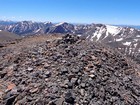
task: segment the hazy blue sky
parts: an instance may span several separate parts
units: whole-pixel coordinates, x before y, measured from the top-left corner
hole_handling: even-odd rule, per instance
[[[97,23],[116,24],[123,24],[140,25],[140,0],[0,0],[0,19],[19,20],[27,20],[44,21],[61,22],[68,21],[66,22],[83,23]]]

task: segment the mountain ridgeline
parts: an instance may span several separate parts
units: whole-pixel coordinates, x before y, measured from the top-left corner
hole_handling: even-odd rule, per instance
[[[139,62],[140,54],[140,30],[134,28],[128,27],[113,26],[109,25],[99,24],[91,24],[81,25],[83,24],[78,25],[70,24],[65,22],[56,24],[54,24],[50,22],[37,22],[27,21],[24,21],[20,22],[10,22],[8,23],[4,22],[0,22],[0,30],[2,30],[14,33],[19,35],[23,35],[25,36],[29,35],[54,34],[54,33],[67,34],[65,33],[73,34],[86,38],[87,40],[96,41],[107,44],[113,48],[117,49],[125,54],[130,56]],[[6,24],[3,24],[4,23]]]

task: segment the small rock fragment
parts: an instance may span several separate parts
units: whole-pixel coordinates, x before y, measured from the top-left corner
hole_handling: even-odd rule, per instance
[[[75,99],[70,91],[68,91],[65,95],[65,100],[67,103],[74,104]]]

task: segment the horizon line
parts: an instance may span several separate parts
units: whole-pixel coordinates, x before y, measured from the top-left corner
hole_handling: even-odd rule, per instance
[[[120,24],[116,24],[112,23],[114,24],[108,23],[94,22],[87,23],[83,22],[71,22],[63,21],[59,22],[45,21],[32,20],[26,19],[28,20],[19,20],[5,19],[0,19],[0,21],[5,21],[9,22],[7,21],[11,22],[9,21],[14,22],[21,22],[26,21],[37,22],[37,23],[41,22],[41,23],[45,22],[58,23],[63,23],[64,22],[72,24],[99,24],[112,25],[125,26],[140,26],[140,25],[136,24],[122,24],[124,23]]]

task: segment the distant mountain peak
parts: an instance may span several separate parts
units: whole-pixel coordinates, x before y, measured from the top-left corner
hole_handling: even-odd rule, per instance
[[[55,25],[56,26],[64,25],[64,24],[68,25],[70,23],[65,22],[61,22]]]
[[[44,22],[44,24],[52,24],[52,22],[51,22],[47,21],[49,22]]]

